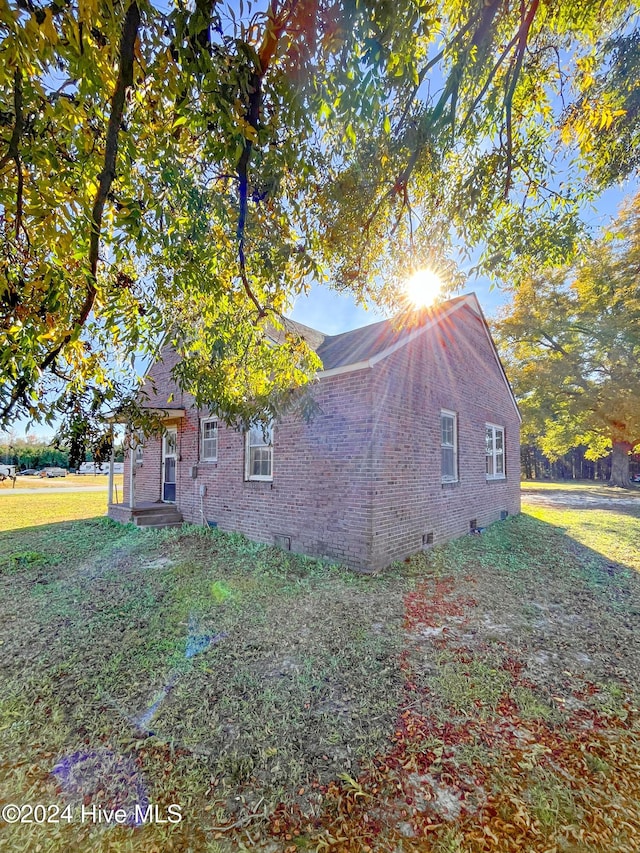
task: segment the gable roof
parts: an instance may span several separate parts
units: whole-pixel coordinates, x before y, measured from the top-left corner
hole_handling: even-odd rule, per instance
[[[325,338],[317,352],[323,363],[323,373],[375,359],[374,363],[380,360],[400,346],[404,345],[426,329],[445,317],[460,303],[464,301],[466,297],[457,297],[432,308],[411,314],[410,323],[403,325],[396,320],[386,320],[337,335]]]
[[[385,320],[336,335],[327,335],[311,327],[288,318],[282,318],[282,328],[271,327],[269,335],[275,344],[284,342],[286,332],[301,336],[321,359],[323,366],[316,376],[320,378],[370,368],[436,326],[452,314],[465,307],[472,311],[480,319],[499,370],[519,420],[522,421],[518,406],[476,295],[472,292],[443,302],[434,307],[411,313],[404,325],[395,320]],[[178,358],[176,351],[168,344],[163,349],[159,360],[165,368],[174,365]],[[153,387],[147,390],[147,404],[162,406],[165,400]],[[153,369],[153,365],[147,372],[148,379]]]
[[[287,330],[303,337],[320,358],[324,367],[319,373],[319,378],[372,367],[379,362],[436,326],[448,316],[465,307],[477,315],[481,321],[500,372],[519,419],[522,420],[516,401],[488,327],[487,323],[475,293],[471,293],[445,301],[434,308],[425,309],[412,315],[410,324],[401,325],[395,320],[386,320],[337,335],[329,336],[289,319],[285,321]]]

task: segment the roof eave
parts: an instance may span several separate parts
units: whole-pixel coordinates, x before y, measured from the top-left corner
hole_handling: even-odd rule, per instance
[[[142,406],[142,410],[152,415],[157,416],[163,421],[176,420],[186,418],[186,409],[182,408],[152,407]],[[105,415],[104,421],[111,423],[128,423],[129,419],[125,414],[115,412]]]
[[[510,385],[488,327],[487,322],[475,292],[471,292],[458,300],[447,309],[433,318],[427,323],[383,351],[368,359],[317,372],[318,379],[372,368],[377,364],[408,344],[449,316],[464,306],[468,307],[472,311],[480,318],[500,372],[520,423],[522,423],[522,417],[516,400]]]

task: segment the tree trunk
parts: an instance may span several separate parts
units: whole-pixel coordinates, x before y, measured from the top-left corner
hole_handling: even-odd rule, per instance
[[[611,473],[609,481],[609,485],[617,486],[623,488],[629,488],[629,453],[633,447],[629,442],[621,441],[614,441],[611,457]]]

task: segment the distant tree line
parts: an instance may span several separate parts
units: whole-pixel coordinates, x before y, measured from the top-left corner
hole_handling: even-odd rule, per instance
[[[69,468],[69,452],[64,448],[55,447],[51,442],[31,436],[24,438],[19,438],[13,433],[9,433],[0,437],[0,461],[4,464],[15,465],[17,470],[38,469],[50,466],[55,467]],[[116,447],[115,461],[124,461],[122,448]],[[87,454],[86,461],[92,461],[91,454]]]
[[[558,458],[551,460],[537,447],[532,444],[521,444],[521,470],[523,479],[584,479],[609,481],[611,476],[611,454],[607,455],[596,460],[585,459],[586,446],[575,447]],[[630,458],[629,470],[631,476],[640,476],[640,454],[633,454]]]

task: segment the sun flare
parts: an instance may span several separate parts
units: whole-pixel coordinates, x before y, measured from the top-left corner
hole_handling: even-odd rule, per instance
[[[422,268],[415,271],[405,283],[405,294],[407,299],[412,306],[417,308],[430,307],[442,295],[443,289],[443,282],[439,276],[430,268]]]

